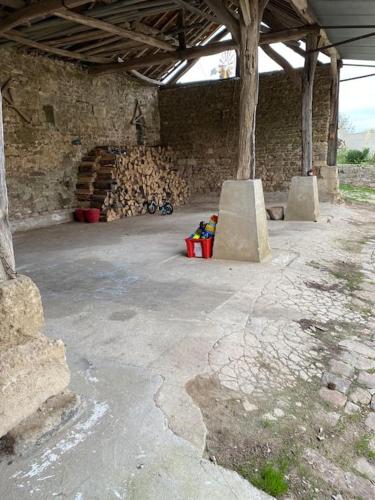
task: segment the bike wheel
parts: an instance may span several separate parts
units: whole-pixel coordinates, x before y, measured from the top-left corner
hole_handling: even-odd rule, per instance
[[[147,209],[148,213],[151,214],[155,214],[157,209],[157,206],[155,202],[153,201],[149,203],[148,202]]]
[[[171,203],[167,202],[163,205],[163,208],[165,212],[166,215],[171,215],[173,212],[173,207]]]

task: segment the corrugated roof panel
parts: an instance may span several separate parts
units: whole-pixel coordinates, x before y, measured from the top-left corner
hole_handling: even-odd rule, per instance
[[[362,28],[326,29],[327,34],[331,42],[335,43],[370,33],[375,32],[375,0],[310,0],[311,6],[319,22],[323,26],[356,26],[373,25],[374,28]],[[339,46],[337,48],[342,58],[346,59],[369,60],[375,60],[375,34],[374,36]]]

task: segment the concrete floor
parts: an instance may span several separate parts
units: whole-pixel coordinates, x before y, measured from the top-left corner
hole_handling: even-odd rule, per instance
[[[306,264],[319,254],[320,259],[329,254],[329,245],[343,235],[343,229],[354,230],[349,221],[368,217],[367,213],[341,206],[323,205],[321,223],[269,222],[273,261],[263,265],[186,258],[183,239],[204,219],[217,210],[217,199],[198,202],[177,211],[170,217],[148,216],[126,219],[109,224],[87,225],[72,223],[16,234],[14,240],[18,272],[29,275],[40,288],[45,311],[47,336],[64,340],[72,375],[71,389],[82,395],[85,407],[77,421],[26,457],[0,464],[0,497],[8,500],[28,498],[47,499],[58,497],[78,500],[109,499],[252,499],[268,498],[236,474],[202,458],[206,432],[200,409],[192,402],[185,389],[185,384],[199,374],[218,373],[236,351],[243,350],[243,339],[237,335],[253,320],[256,328],[262,318],[290,321],[302,315],[287,303],[282,311],[264,297],[268,287],[277,288],[290,268],[297,275],[307,271]],[[236,379],[237,386],[223,375],[221,382],[251,399],[252,391]]]

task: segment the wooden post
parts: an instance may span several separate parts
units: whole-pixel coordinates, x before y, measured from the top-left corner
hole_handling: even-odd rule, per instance
[[[330,114],[328,138],[327,165],[332,166],[336,166],[337,157],[338,135],[339,98],[339,91],[340,69],[340,62],[336,56],[331,56],[331,77],[330,100]]]
[[[4,142],[2,112],[2,103],[1,92],[0,95],[0,281],[15,278],[15,266],[11,233],[8,216],[8,204],[7,191],[5,179],[5,167]]]
[[[305,61],[302,84],[302,108],[301,112],[302,148],[302,167],[301,175],[304,176],[312,169],[313,163],[313,148],[312,125],[312,115],[313,93],[315,71],[317,63],[318,52],[313,50],[317,48],[318,40],[318,36],[315,34],[309,34],[306,39],[306,52]]]
[[[268,1],[266,0],[242,0],[240,3],[240,63],[240,105],[239,128],[238,163],[237,180],[246,180],[251,178],[255,179],[255,135],[256,113],[258,98],[258,50],[260,23],[261,23],[264,9]]]

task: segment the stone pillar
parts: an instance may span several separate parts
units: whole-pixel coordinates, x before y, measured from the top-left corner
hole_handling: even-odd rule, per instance
[[[260,179],[253,180],[227,181],[223,183],[220,200],[219,217],[215,238],[213,257],[217,259],[235,260],[257,262],[262,262],[271,259],[271,253],[268,238],[267,220],[264,199],[262,184]]]
[[[297,176],[292,178],[291,186],[289,192],[285,218],[285,220],[296,221],[317,221],[320,215],[318,189],[317,179],[316,176]]]
[[[0,438],[5,435],[37,411],[45,401],[66,389],[70,380],[70,373],[66,361],[64,344],[58,340],[50,340],[42,334],[44,319],[41,298],[37,287],[28,277],[16,275],[12,241],[8,217],[8,206],[5,176],[5,165],[1,99],[0,94]]]
[[[319,197],[320,201],[327,202],[331,202],[331,203],[340,201],[341,198],[339,188],[339,181],[338,168],[335,166],[326,166],[320,166],[320,175],[318,179],[318,187]]]
[[[1,91],[0,93],[0,281],[3,280],[13,278],[15,275],[15,266],[11,233],[8,214],[8,203],[5,173],[4,137],[3,130],[2,107],[2,102]]]
[[[44,322],[42,304],[38,289],[29,277],[19,276],[14,279],[0,282],[0,438],[26,418],[33,414],[47,399],[61,392],[68,386],[70,379],[70,373],[66,361],[64,343],[59,340],[50,340],[42,334],[42,330]]]

